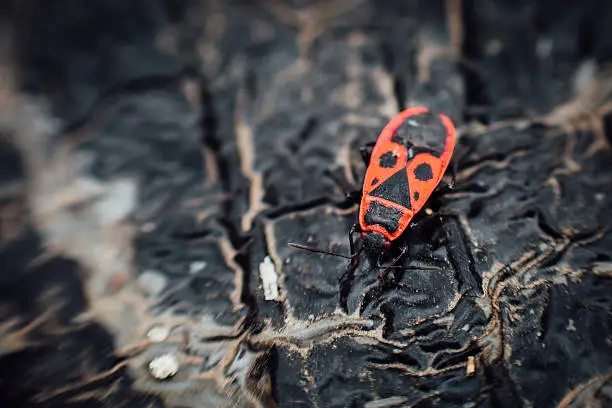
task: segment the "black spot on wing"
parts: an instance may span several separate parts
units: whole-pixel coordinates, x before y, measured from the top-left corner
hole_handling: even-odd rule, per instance
[[[379,180],[379,179],[375,177],[371,182],[371,186],[375,185]]]
[[[379,163],[380,167],[385,168],[392,168],[396,165],[397,161],[397,157],[393,152],[389,151],[380,156],[379,161]]]
[[[415,168],[414,173],[415,176],[418,180],[423,181],[428,181],[432,179],[433,179],[433,174],[432,169],[430,165],[426,163],[422,163]]]
[[[413,197],[414,201],[418,201],[420,195],[418,191],[416,192],[414,192]]]
[[[372,201],[364,215],[365,224],[370,226],[375,225],[379,225],[385,228],[388,233],[392,234],[399,228],[399,221],[402,216],[402,212],[394,208],[386,206],[380,202]]]
[[[370,194],[371,196],[383,198],[403,206],[410,210],[411,208],[410,191],[406,169],[402,168],[374,189]]]

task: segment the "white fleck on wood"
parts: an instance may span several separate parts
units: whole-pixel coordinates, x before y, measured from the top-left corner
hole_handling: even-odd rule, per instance
[[[274,263],[272,261],[269,256],[266,256],[263,262],[259,266],[259,271],[263,286],[265,300],[278,300],[279,295],[278,282],[278,276],[276,272]]]

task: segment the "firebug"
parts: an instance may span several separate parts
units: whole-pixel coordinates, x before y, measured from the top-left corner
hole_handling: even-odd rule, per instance
[[[449,165],[453,154],[456,140],[454,125],[448,117],[442,114],[434,114],[424,107],[413,107],[405,110],[398,114],[386,125],[372,149],[367,170],[364,178],[359,216],[359,225],[365,245],[374,249],[388,247],[403,234],[413,218],[421,209],[439,184]]]
[[[360,196],[359,221],[351,227],[349,234],[351,255],[348,257],[319,249],[291,243],[289,245],[296,248],[343,257],[354,260],[363,249],[378,255],[378,260],[401,237],[411,224],[414,217],[423,207],[432,194],[441,187],[440,183],[451,162],[456,142],[455,128],[451,120],[443,114],[435,113],[424,107],[412,107],[404,110],[391,119],[383,129],[376,142],[370,143],[361,148],[362,157],[367,167],[361,191],[347,194]],[[407,244],[401,242],[399,255],[388,265],[378,267],[391,268],[407,252]],[[361,233],[362,245],[356,252],[353,235],[357,232]],[[450,166],[453,181],[446,187],[453,187],[455,176],[454,167]]]

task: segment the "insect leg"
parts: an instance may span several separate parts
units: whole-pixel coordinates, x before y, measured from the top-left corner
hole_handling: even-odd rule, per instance
[[[349,266],[341,276],[339,280],[341,284],[346,281],[350,278],[349,274],[351,267],[356,268],[358,263],[360,251],[355,251],[354,235],[359,229],[359,224],[354,224],[350,227],[349,232],[350,260]]]
[[[370,161],[371,157],[375,144],[375,142],[371,142],[364,145],[360,148],[360,153],[362,157],[363,161],[366,166],[369,166]]]
[[[442,220],[443,219],[447,217],[459,217],[460,214],[458,212],[451,210],[446,209],[444,210],[438,210],[437,212],[432,214],[433,215],[439,216]]]
[[[354,202],[358,202],[362,194],[361,190],[356,190],[351,187],[348,182],[337,177],[330,171],[327,168],[324,172],[343,192],[347,200]]]
[[[393,259],[388,265],[384,266],[380,264],[380,259],[377,263],[377,267],[382,267],[383,269],[379,275],[382,281],[386,281],[388,274],[393,270],[397,269],[396,264],[400,259],[404,257],[407,252],[409,248],[408,244],[405,241],[400,248],[400,254]],[[394,276],[395,279],[395,273]]]
[[[359,224],[355,223],[350,227],[349,232],[349,242],[351,258],[352,257],[356,255],[354,240],[354,239],[353,235],[360,229]]]
[[[340,294],[340,305],[345,312],[348,313],[348,307],[347,303],[348,299],[348,295],[351,287],[350,283],[353,278],[359,263],[359,255],[361,251],[355,251],[355,246],[353,236],[355,232],[358,232],[359,228],[359,224],[353,224],[349,230],[349,242],[351,255],[351,259],[345,270],[339,278]]]
[[[450,167],[451,178],[451,182],[448,186],[451,190],[455,188],[454,187],[456,182],[456,180],[457,162],[454,160],[452,160],[449,167]]]
[[[447,232],[444,228],[445,219],[448,217],[459,217],[459,213],[446,209],[442,209],[424,216],[417,221],[410,224],[410,227],[422,233],[426,234],[427,238],[430,242],[435,242],[441,245],[448,241]],[[440,237],[441,230],[446,236]]]
[[[451,210],[441,210],[431,215],[434,216],[434,214],[439,221],[440,226],[433,238],[435,239],[439,245],[444,245],[449,242],[450,238],[448,229],[444,227],[447,218],[458,218],[459,214]],[[443,235],[439,237],[440,230],[442,231]],[[432,219],[431,217],[428,219]]]
[[[408,250],[408,244],[404,243],[403,242],[400,248],[400,254],[393,259],[387,266],[387,268],[393,267],[406,253]],[[378,265],[381,266],[383,265]]]
[[[436,193],[436,195],[441,195],[449,192],[450,191],[454,190],[455,185],[456,181],[456,166],[454,162],[451,162],[449,166],[449,170],[451,175],[451,181],[449,182],[442,182],[435,188],[434,193]]]
[[[350,261],[345,270],[342,274],[339,280],[339,302],[342,309],[345,313],[348,313],[348,297],[351,290],[351,282],[353,279],[357,268],[359,263],[358,257],[356,257]]]

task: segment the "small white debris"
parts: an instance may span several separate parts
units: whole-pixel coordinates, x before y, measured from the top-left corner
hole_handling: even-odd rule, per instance
[[[169,335],[170,331],[168,327],[164,325],[158,325],[153,327],[148,331],[147,336],[151,342],[161,342],[165,340]]]
[[[470,330],[470,326],[471,325],[467,324],[463,326],[462,329],[462,330],[466,332]]]
[[[203,261],[197,261],[199,262],[194,262],[190,264],[190,274],[195,274],[203,270],[207,267],[207,262]]]
[[[568,325],[567,325],[566,329],[569,331],[576,331],[576,327],[575,327],[573,319],[569,319]]]
[[[387,398],[369,401],[370,402],[365,403],[364,408],[384,408],[400,406],[408,401],[408,399],[404,397],[395,396]]]
[[[601,275],[612,275],[612,262],[598,262],[593,264],[592,270],[594,274]]]
[[[150,297],[154,297],[160,294],[165,288],[167,284],[167,277],[161,273],[157,271],[153,270],[148,270],[139,275],[137,281],[137,285],[140,290],[145,296]]]
[[[491,39],[485,46],[485,52],[489,55],[497,55],[501,52],[504,47],[503,43],[498,39]]]
[[[137,205],[137,187],[134,180],[126,179],[116,180],[107,184],[107,190],[103,196],[96,204],[100,219],[105,223],[119,222],[129,215]]]
[[[264,260],[259,267],[260,277],[263,283],[264,297],[265,300],[275,300],[279,297],[278,284],[278,277],[276,272],[274,263],[272,261],[269,256],[266,256]]]
[[[596,79],[596,75],[598,71],[598,66],[597,62],[593,59],[589,59],[582,62],[578,67],[573,75],[571,79],[572,90],[576,95],[580,95],[585,93],[592,89],[595,85]]]
[[[466,368],[466,372],[467,376],[471,376],[475,373],[476,369],[476,364],[475,359],[473,356],[469,356],[467,360]]]
[[[149,364],[149,369],[150,373],[155,379],[160,380],[164,380],[174,376],[178,372],[179,368],[179,361],[177,357],[173,354],[166,354],[153,359]]]
[[[141,231],[145,233],[148,233],[153,231],[156,227],[155,223],[151,222],[147,222],[141,226]]]
[[[536,42],[536,56],[540,59],[544,59],[548,58],[551,54],[553,47],[554,43],[552,39],[548,37],[540,37]]]

